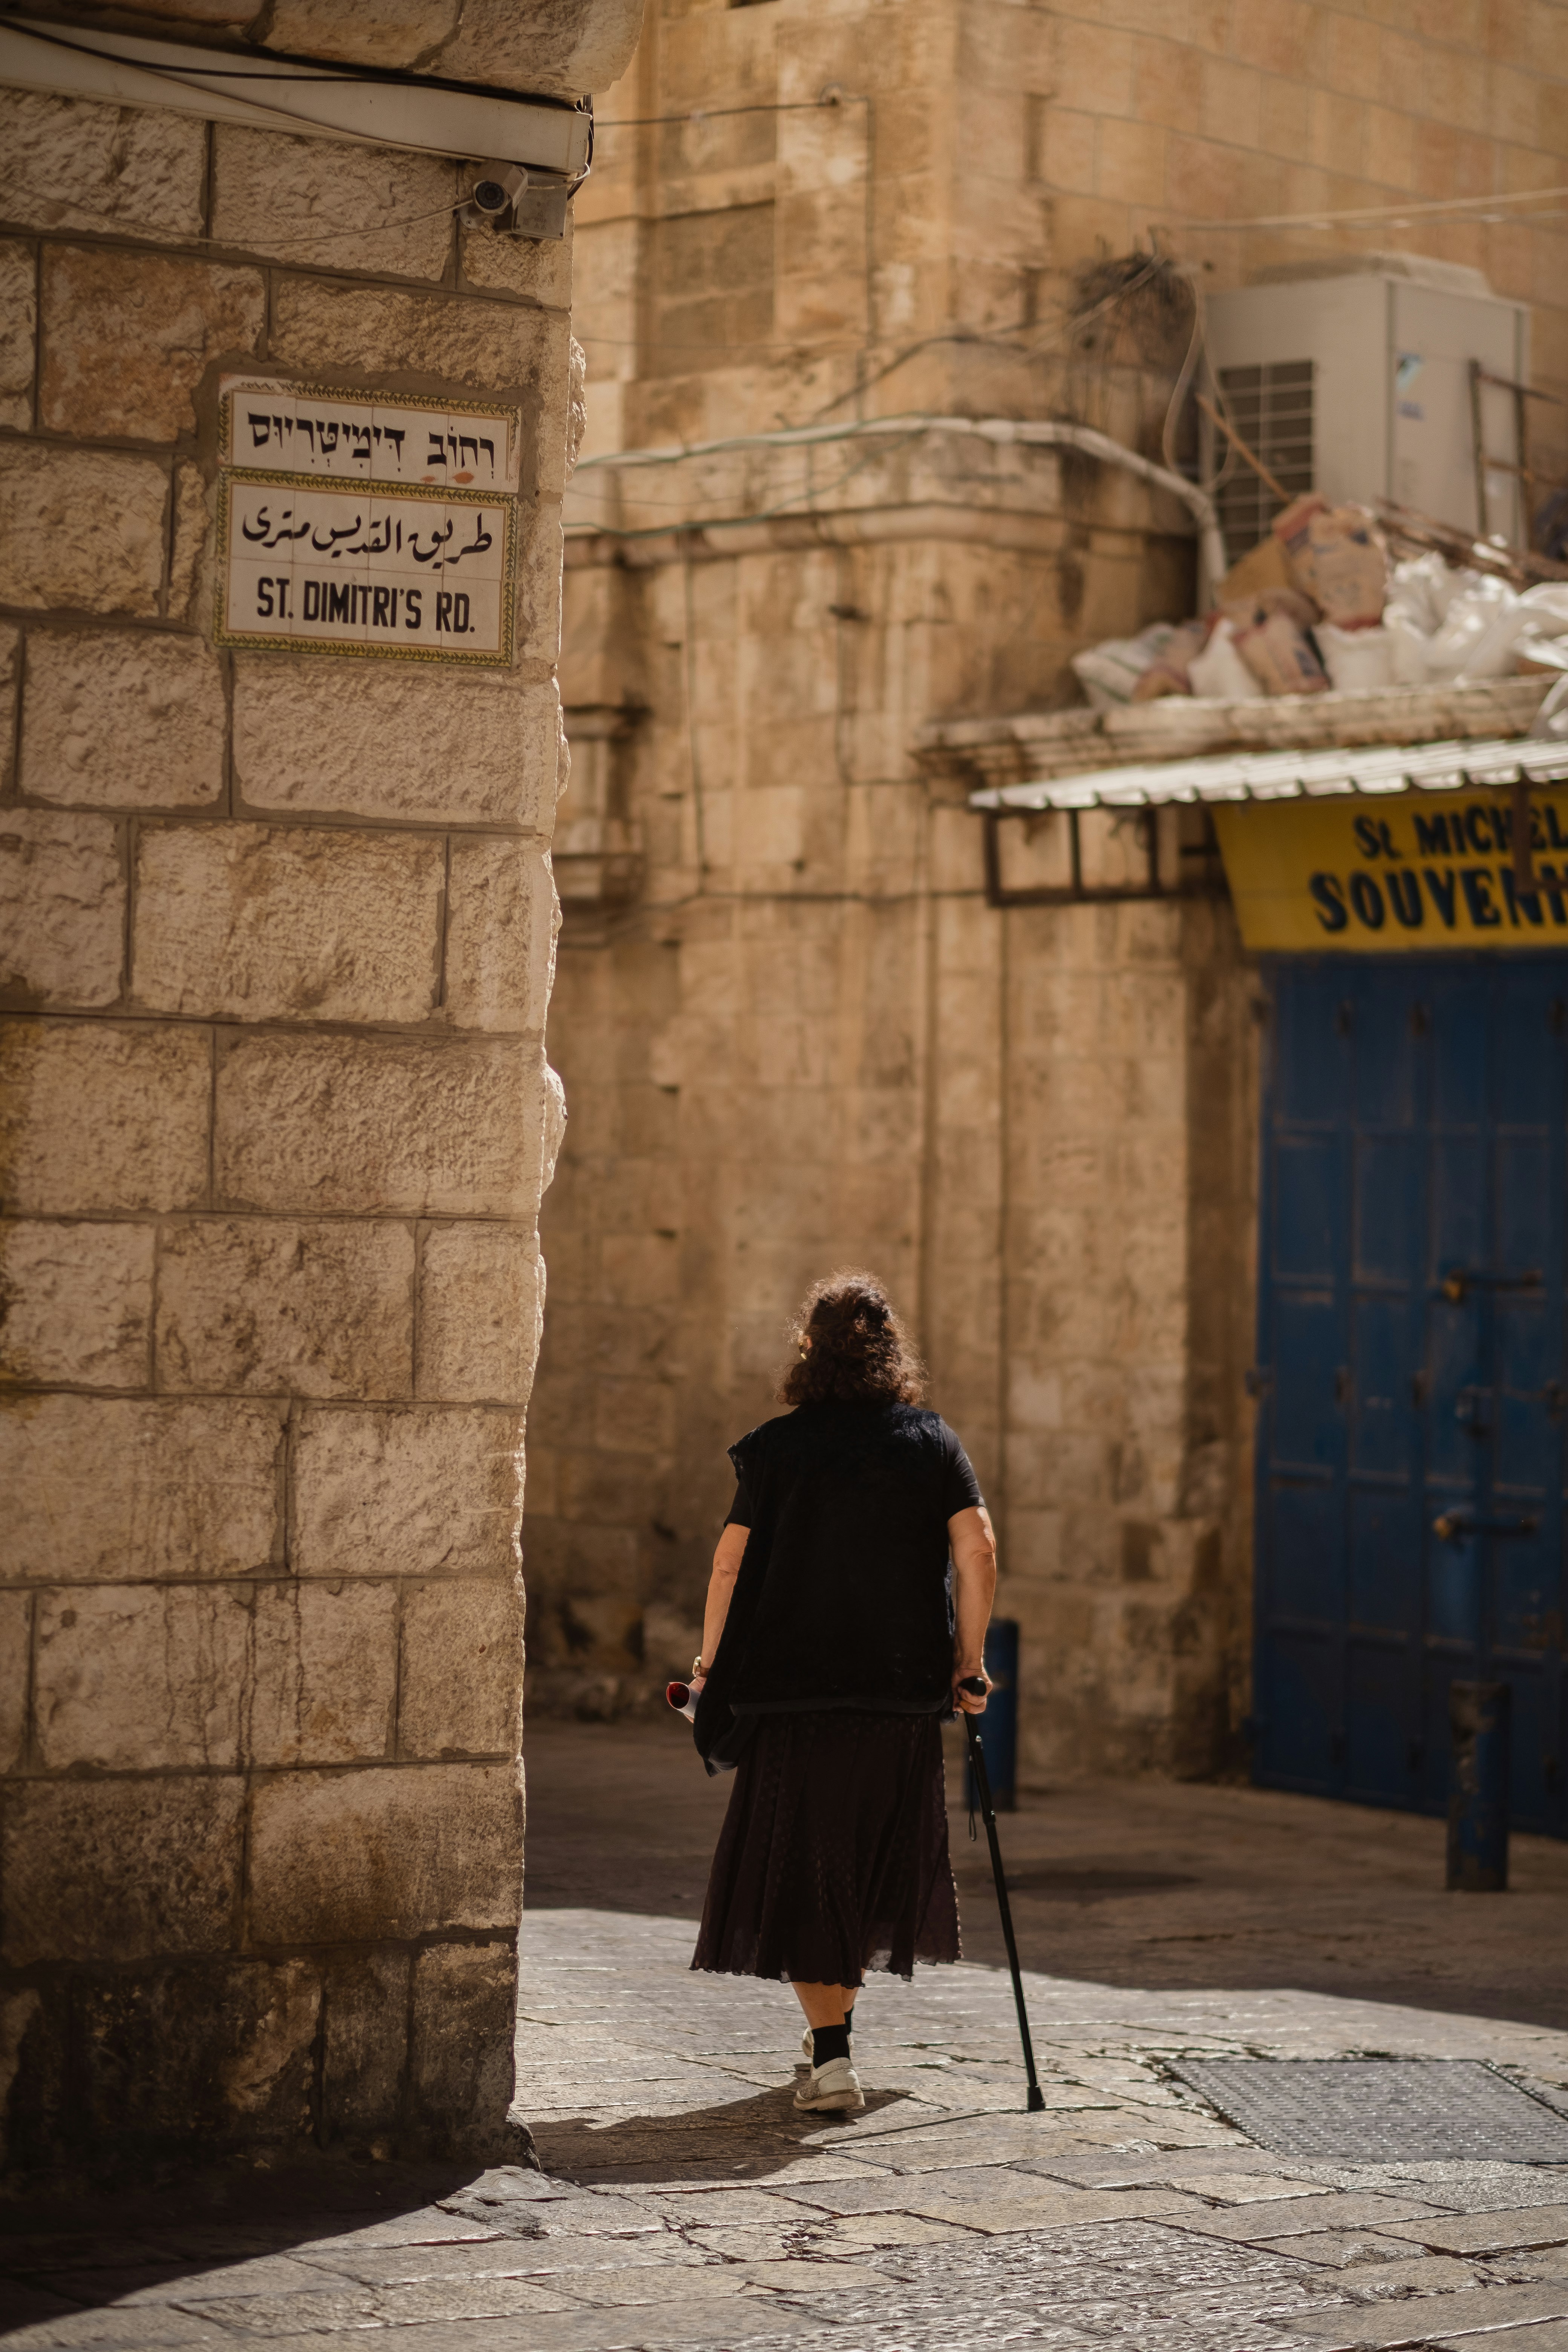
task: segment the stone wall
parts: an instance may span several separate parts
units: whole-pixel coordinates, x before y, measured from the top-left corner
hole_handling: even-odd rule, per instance
[[[914,748],[927,720],[1016,712],[1077,698],[1068,662],[1083,644],[1192,609],[1192,550],[1182,511],[1108,467],[918,434],[579,475],[570,498],[563,691],[581,760],[562,809],[563,960],[549,1034],[574,1118],[545,1223],[555,1303],[535,1395],[529,1524],[537,1703],[607,1713],[641,1703],[695,1648],[708,1554],[728,1493],[724,1444],[765,1412],[785,1314],[808,1280],[837,1262],[869,1261],[916,1321],[940,1403],[970,1444],[1002,1532],[1002,1606],[1023,1622],[1026,1769],[1205,1771],[1238,1761],[1248,1702],[1253,1199],[1259,993],[1222,901],[997,910],[984,904],[979,835],[958,778],[923,775]],[[1269,214],[1422,203],[1561,182],[1565,59],[1546,0],[1401,11],[1279,0],[1104,0],[1079,6],[659,0],[626,79],[601,103],[597,168],[579,218],[576,324],[588,353],[588,453],[900,415],[1079,417],[1157,455],[1192,310],[1119,302],[1156,243],[1215,289],[1268,267],[1390,243],[1485,268],[1498,291],[1531,301],[1538,382],[1561,391],[1568,331],[1563,223],[1414,218],[1404,229],[1215,227]],[[1066,878],[1056,820],[1009,840],[1012,880]],[[1091,879],[1130,872],[1126,834],[1097,839]],[[1541,405],[1542,468],[1559,426]]]
[[[10,1518],[0,1591],[0,1763],[4,1769],[3,2064],[12,2161],[26,2166],[200,2147],[505,2148],[521,1871],[521,1441],[544,1293],[536,1223],[562,1121],[542,1042],[557,918],[548,853],[562,761],[557,683],[562,495],[576,428],[569,325],[570,249],[458,226],[464,163],[15,91],[0,93],[1,593],[6,708],[0,863],[3,1470]],[[482,670],[214,649],[213,550],[218,375],[262,367],[270,377],[519,402],[525,419],[516,664]],[[537,11],[538,57],[500,7],[409,9],[364,16],[312,4],[264,11],[278,45],[398,65],[430,57],[434,18],[442,72],[574,92],[625,62],[636,13],[605,1]]]
[[[901,752],[937,693],[997,658],[998,613],[1040,611],[1059,576],[1052,547],[1009,558],[962,542],[656,562],[619,580],[620,644],[656,649],[626,762],[646,871],[635,908],[568,898],[550,1042],[574,1114],[545,1220],[553,1300],[530,1427],[531,1705],[608,1716],[647,1702],[698,1646],[707,1559],[730,1492],[724,1447],[767,1412],[790,1306],[831,1265],[872,1265],[912,1319],[931,1366],[933,1400],[961,1431],[999,1525],[1002,1609],[1024,1627],[1028,1769],[1206,1769],[1234,1755],[1247,1701],[1248,1268],[1256,1022],[1224,901],[996,911],[984,903],[979,829],[952,786],[932,786]],[[695,741],[663,646],[690,630],[701,717]],[[599,577],[569,565],[567,606],[596,611]],[[1045,874],[1050,841],[1023,854]]]

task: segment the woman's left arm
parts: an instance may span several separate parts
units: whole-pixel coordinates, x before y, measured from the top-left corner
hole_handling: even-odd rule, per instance
[[[728,1522],[723,1528],[714,1556],[704,1612],[700,1669],[702,1675],[710,1671],[718,1650],[750,1532],[747,1528]]]

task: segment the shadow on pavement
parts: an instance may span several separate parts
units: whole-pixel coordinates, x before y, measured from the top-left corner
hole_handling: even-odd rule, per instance
[[[1286,1989],[1568,2030],[1568,1842],[1516,1835],[1508,1894],[1456,1895],[1446,1892],[1442,1821],[1243,1786],[1145,1780],[1027,1789],[999,1827],[1023,1964],[1046,1975],[1135,1990]],[[530,1791],[527,1904],[531,1909],[585,1907],[689,1919],[694,1935],[731,1780],[707,1780],[679,1726],[531,1724],[526,1750]],[[984,1842],[971,1843],[965,1811],[955,1801],[949,1818],[966,1958],[996,1967],[1005,1963]],[[948,1791],[959,1798],[963,1775],[948,1757]]]
[[[530,2122],[541,2160],[548,2174],[591,2185],[643,2179],[669,2183],[700,2179],[734,2182],[766,2178],[800,2155],[852,2153],[855,2129],[909,2098],[905,2091],[867,2092],[865,2110],[841,2116],[795,2110],[792,2089],[788,2086],[700,2109],[626,2117],[614,2125],[599,2126],[584,2116]]]
[[[154,2304],[174,2300],[181,2286],[239,2263],[271,2262],[268,2271],[255,2274],[254,2292],[331,2283],[293,2278],[292,2251],[309,2244],[330,2268],[331,2242],[337,2237],[391,2223],[395,2243],[410,2242],[395,2225],[435,2209],[461,2215],[487,2170],[475,2162],[363,2165],[324,2160],[268,2174],[253,2166],[217,2164],[170,2171],[156,2182],[90,2188],[69,2184],[17,2195],[0,2209],[0,2336],[26,2326],[62,2322],[135,2295]],[[126,2326],[146,2333],[149,2322],[142,2310]],[[105,2335],[92,2340],[104,2348],[113,2340]]]

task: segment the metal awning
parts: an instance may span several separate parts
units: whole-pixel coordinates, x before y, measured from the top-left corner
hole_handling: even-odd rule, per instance
[[[1295,799],[1303,797],[1458,791],[1485,786],[1568,782],[1568,740],[1448,741],[1405,748],[1380,746],[1241,753],[1106,769],[975,792],[969,796],[969,807],[993,814]]]

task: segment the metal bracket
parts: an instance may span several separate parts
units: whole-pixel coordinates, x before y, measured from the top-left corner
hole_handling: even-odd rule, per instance
[[[993,908],[1131,902],[1224,895],[1224,882],[1207,880],[1166,882],[1161,876],[1156,809],[1131,811],[1140,823],[1148,880],[1141,884],[1091,885],[1082,881],[1081,811],[1073,808],[1061,813],[1068,816],[1071,881],[1067,885],[1008,888],[1001,878],[1000,825],[1004,819],[1024,820],[1039,815],[1040,811],[983,809],[983,848],[986,903]],[[1206,838],[1199,850],[1182,849],[1180,856],[1218,859],[1218,843],[1207,808],[1203,809]]]

